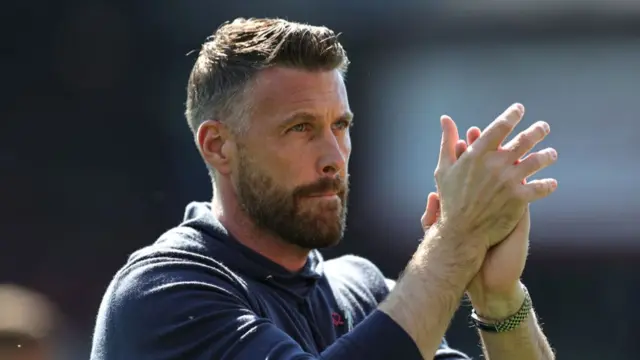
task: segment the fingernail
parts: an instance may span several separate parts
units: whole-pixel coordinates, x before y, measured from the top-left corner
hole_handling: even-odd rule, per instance
[[[549,151],[550,155],[553,160],[556,160],[558,156],[557,151],[554,149],[550,149]]]
[[[544,122],[543,125],[544,130],[546,134],[550,133],[550,125],[548,123]]]
[[[519,103],[516,103],[512,106],[515,106],[520,112],[524,112],[524,110],[525,110],[523,105]]]
[[[552,190],[555,190],[557,187],[558,186],[557,181],[552,181],[550,185]]]

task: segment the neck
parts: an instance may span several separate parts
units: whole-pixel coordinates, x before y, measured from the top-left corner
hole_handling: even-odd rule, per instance
[[[309,250],[293,245],[266,231],[258,228],[242,209],[237,201],[235,194],[223,194],[223,191],[216,190],[212,202],[212,210],[214,215],[227,231],[231,233],[237,241],[256,252],[290,271],[295,272],[303,268],[307,260],[309,254]]]

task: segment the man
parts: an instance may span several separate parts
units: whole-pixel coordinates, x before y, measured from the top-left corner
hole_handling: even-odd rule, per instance
[[[478,128],[470,129],[468,141],[459,140],[455,122],[446,116],[441,119],[443,131],[440,159],[436,173],[438,193],[431,194],[423,220],[426,230],[424,239],[393,290],[374,264],[352,255],[324,262],[317,249],[335,245],[342,237],[345,225],[352,116],[343,79],[349,60],[332,30],[275,19],[239,19],[221,26],[201,50],[189,79],[186,115],[202,157],[212,173],[214,196],[211,204],[193,203],[186,208],[184,223],[162,235],[156,243],[133,254],[109,286],[99,310],[91,355],[92,360],[247,359],[432,359],[467,359],[465,355],[449,348],[443,336],[465,290],[470,295],[487,356],[492,359],[550,359],[554,356],[535,319],[529,295],[519,281],[525,259],[529,226],[528,203],[549,195],[557,186],[552,178],[525,183],[524,179],[556,161],[553,148],[525,155],[550,131],[546,123],[538,122],[501,148],[501,144],[522,117],[524,109],[518,103],[510,107],[481,134]]]

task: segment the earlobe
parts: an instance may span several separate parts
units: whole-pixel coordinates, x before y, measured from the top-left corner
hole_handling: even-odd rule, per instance
[[[229,134],[224,124],[216,120],[206,120],[199,127],[196,135],[196,139],[200,153],[204,160],[220,174],[227,174],[230,170],[230,162],[232,155],[231,139],[229,138]]]

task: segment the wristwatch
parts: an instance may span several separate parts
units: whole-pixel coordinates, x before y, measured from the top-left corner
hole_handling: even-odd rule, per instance
[[[522,286],[525,295],[523,303],[519,310],[514,314],[505,319],[495,322],[490,322],[479,317],[477,313],[473,310],[470,317],[473,325],[482,331],[496,333],[502,333],[511,331],[519,326],[527,319],[532,308],[532,301],[528,291],[524,285]]]

